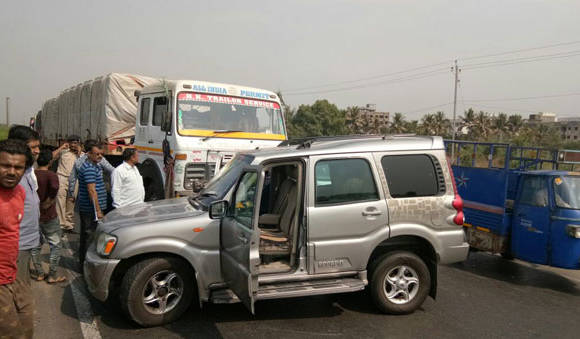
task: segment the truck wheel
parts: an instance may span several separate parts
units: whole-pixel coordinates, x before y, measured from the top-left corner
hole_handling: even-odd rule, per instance
[[[123,277],[120,292],[121,307],[127,316],[138,324],[145,327],[158,326],[172,322],[179,318],[189,307],[196,292],[196,283],[192,272],[183,261],[173,258],[153,258],[141,261],[130,268]]]
[[[422,259],[413,253],[405,251],[397,251],[386,254],[379,258],[371,277],[370,290],[372,299],[376,305],[382,312],[392,314],[406,314],[411,313],[421,306],[429,292],[431,284],[431,278],[428,268]]]
[[[165,193],[163,187],[163,180],[155,162],[147,158],[139,168],[141,176],[142,174],[145,191],[145,201],[150,201],[161,200],[165,198]]]

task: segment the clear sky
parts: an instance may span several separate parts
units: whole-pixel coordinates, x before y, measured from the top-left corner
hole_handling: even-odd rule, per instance
[[[320,98],[325,98],[341,107],[376,103],[378,111],[405,112],[410,120],[431,111],[442,110],[450,115],[452,111],[453,87],[452,60],[458,57],[461,68],[458,101],[458,113],[469,107],[494,112],[501,111],[525,114],[538,111],[553,112],[561,116],[580,116],[580,95],[527,99],[522,98],[580,93],[580,0],[469,0],[453,1],[397,0],[215,1],[104,1],[53,1],[3,1],[0,15],[0,121],[5,122],[4,97],[10,97],[12,122],[26,123],[29,117],[41,108],[42,103],[66,88],[89,79],[112,72],[123,72],[175,79],[194,79],[248,85],[282,92],[290,105],[309,104]],[[485,58],[471,57],[558,44],[568,44]],[[433,64],[439,65],[387,76],[381,76]],[[503,66],[493,63],[508,59]]]

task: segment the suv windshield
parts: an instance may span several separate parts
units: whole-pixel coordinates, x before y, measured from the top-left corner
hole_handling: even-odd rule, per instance
[[[214,201],[221,200],[235,183],[238,179],[244,168],[253,161],[254,157],[250,155],[238,154],[220,170],[220,171],[194,199],[197,202],[206,207]]]
[[[580,176],[563,176],[554,178],[554,185],[555,199],[557,206],[563,208],[576,209],[580,209]]]
[[[268,140],[286,140],[282,115],[279,103],[274,102],[226,96],[195,93],[189,92],[180,92],[177,98],[177,122],[179,134],[189,136],[263,139]]]

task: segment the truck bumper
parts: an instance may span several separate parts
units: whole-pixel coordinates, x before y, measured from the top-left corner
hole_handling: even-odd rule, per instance
[[[97,299],[104,302],[108,298],[110,281],[115,268],[120,261],[117,259],[111,259],[101,258],[95,251],[93,245],[88,251],[87,250],[85,261],[83,266],[84,278],[90,293]]]

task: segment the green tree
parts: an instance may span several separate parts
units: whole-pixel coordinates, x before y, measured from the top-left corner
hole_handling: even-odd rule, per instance
[[[520,130],[524,124],[521,115],[515,114],[513,114],[508,117],[507,126],[508,131],[512,137],[517,136],[520,132]]]
[[[503,142],[504,138],[504,136],[508,131],[508,116],[504,113],[499,113],[498,115],[493,118],[492,128],[498,137],[498,142]]]
[[[475,124],[475,114],[474,109],[470,108],[469,109],[465,111],[463,117],[459,118],[461,119],[459,125],[458,131],[457,135],[461,135],[463,131],[467,132],[468,139],[472,139],[473,137],[474,130]]]
[[[439,111],[434,114],[427,114],[421,119],[421,123],[419,127],[420,134],[431,135],[443,136],[445,137],[449,136],[451,125],[450,120],[446,118],[444,112]]]
[[[413,121],[405,122],[405,125],[404,123],[406,133],[417,134],[419,134],[420,133],[419,122],[418,120],[411,120]]]
[[[299,133],[293,123],[293,118],[295,114],[295,109],[294,109],[285,103],[287,102],[284,101],[282,93],[278,90],[277,94],[282,104],[282,109],[286,126],[287,132],[288,139],[295,138]]]
[[[394,115],[390,124],[389,125],[389,133],[395,134],[399,134],[406,133],[407,129],[407,123],[402,113],[394,113]]]
[[[478,141],[487,141],[492,129],[491,124],[491,120],[489,114],[485,112],[481,111],[475,115],[475,117],[472,136],[476,138],[473,138]]]
[[[435,135],[447,137],[450,136],[451,128],[451,120],[447,119],[443,111],[439,111],[434,115],[435,131]]]
[[[365,134],[364,125],[364,118],[360,112],[359,108],[355,106],[351,106],[346,108],[345,113],[345,119],[348,131],[348,133],[353,134]]]
[[[339,110],[336,105],[330,103],[326,100],[317,100],[313,105],[300,105],[293,117],[292,122],[296,130],[296,137],[315,136],[343,135],[347,133],[346,119],[344,110]]]

